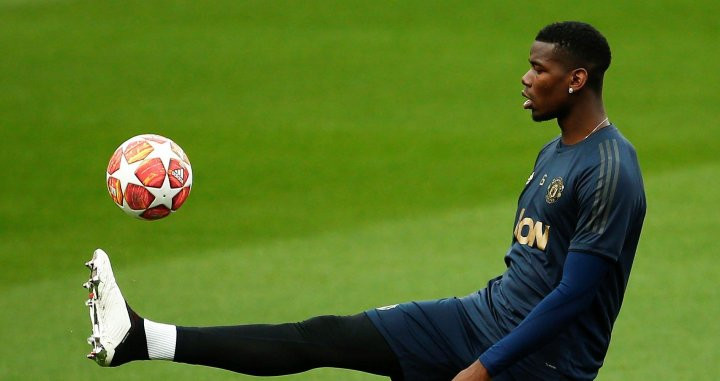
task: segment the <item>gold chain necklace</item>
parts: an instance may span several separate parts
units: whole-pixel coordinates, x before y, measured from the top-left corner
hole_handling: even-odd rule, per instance
[[[590,133],[583,138],[583,141],[589,137],[591,135],[597,131],[599,127],[609,120],[609,117],[607,117],[599,123]]]

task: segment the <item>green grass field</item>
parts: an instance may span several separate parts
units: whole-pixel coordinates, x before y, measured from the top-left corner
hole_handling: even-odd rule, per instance
[[[117,369],[101,369],[83,357],[89,351],[84,263],[98,246],[111,253],[119,283],[136,311],[154,320],[190,326],[298,320],[321,313],[351,313],[394,302],[469,294],[504,269],[502,257],[510,241],[516,200],[540,147],[559,133],[555,123],[534,124],[522,107],[520,76],[527,70],[528,49],[537,30],[549,22],[577,18],[595,24],[609,39],[614,57],[605,85],[606,107],[613,122],[635,143],[644,172],[649,207],[646,223],[626,297],[599,380],[715,380],[720,372],[720,269],[717,246],[720,131],[717,118],[719,3],[713,1],[679,2],[538,2],[272,1],[114,1],[0,0],[0,158],[3,164],[0,199],[0,380],[156,379],[191,380],[253,379],[219,370],[160,362],[135,363]],[[183,209],[166,220],[150,223],[127,218],[106,195],[104,171],[113,149],[130,136],[150,132],[169,136],[182,145],[194,164],[194,189]],[[352,372],[322,369],[282,380],[367,380],[380,378]]]

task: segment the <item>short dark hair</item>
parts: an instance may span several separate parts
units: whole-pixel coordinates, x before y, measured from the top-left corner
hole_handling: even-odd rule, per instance
[[[595,90],[601,90],[604,74],[610,65],[611,59],[610,47],[605,37],[594,27],[586,23],[574,21],[566,21],[551,24],[544,27],[537,35],[535,40],[555,44],[558,52],[566,54],[572,69],[580,67],[584,67],[588,72],[588,85]]]

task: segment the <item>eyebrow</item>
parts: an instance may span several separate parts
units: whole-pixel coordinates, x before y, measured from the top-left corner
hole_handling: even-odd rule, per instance
[[[528,62],[532,65],[543,66],[542,63],[536,60],[530,59],[528,59]]]

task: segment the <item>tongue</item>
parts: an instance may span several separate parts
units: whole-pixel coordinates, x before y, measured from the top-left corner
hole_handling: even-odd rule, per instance
[[[532,107],[532,103],[529,99],[524,102],[523,107],[524,109],[528,109]]]

